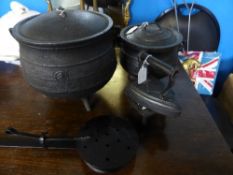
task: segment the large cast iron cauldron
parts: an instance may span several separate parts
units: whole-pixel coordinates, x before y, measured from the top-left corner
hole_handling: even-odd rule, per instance
[[[129,26],[124,28],[121,32],[120,36],[122,40],[121,57],[121,63],[125,70],[132,75],[137,76],[141,63],[143,60],[139,57],[140,53],[145,52],[154,56],[164,62],[172,66],[176,66],[178,62],[178,52],[179,46],[182,41],[182,35],[176,31],[172,29],[164,28],[161,27],[155,23],[144,23],[141,25]],[[158,69],[156,69],[153,71],[157,77],[162,77],[166,75],[166,74]]]
[[[114,52],[112,31],[113,23],[112,19],[106,15],[95,12],[74,10],[66,10],[60,9],[50,13],[44,14],[27,19],[17,24],[11,31],[12,35],[20,44],[20,58],[24,75],[29,84],[40,91],[50,96],[59,97],[75,96],[80,97],[85,97],[95,92],[107,83],[111,77],[116,67],[115,52]]]

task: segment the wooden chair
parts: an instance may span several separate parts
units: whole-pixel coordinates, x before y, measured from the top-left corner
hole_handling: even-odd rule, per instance
[[[131,15],[130,17],[130,10],[131,0],[125,0],[125,2],[123,4],[122,8],[116,8],[109,6],[106,10],[111,17],[113,18],[114,22],[118,23],[117,24],[125,26],[128,25]],[[98,11],[98,2],[97,0],[93,0],[93,10]],[[80,0],[80,9],[83,10],[85,9],[85,0]]]

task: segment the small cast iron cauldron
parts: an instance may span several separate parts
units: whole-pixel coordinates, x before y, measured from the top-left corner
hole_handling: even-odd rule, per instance
[[[141,25],[137,25],[125,27],[121,32],[120,35],[122,41],[121,54],[121,63],[123,67],[128,73],[132,75],[137,76],[140,66],[143,60],[139,55],[143,52],[151,55],[172,66],[176,66],[178,62],[178,50],[183,38],[181,34],[176,31],[172,29],[166,28],[161,27],[155,23],[144,23]],[[158,69],[153,70],[156,77],[162,77],[166,75],[166,74]]]
[[[24,76],[28,83],[33,87],[49,96],[56,97],[85,97],[94,93],[106,84],[112,76],[116,66],[115,54],[113,44],[113,37],[112,33],[113,23],[112,19],[106,15],[95,12],[87,11],[58,9],[59,10],[29,18],[17,24],[14,28],[10,30],[12,35],[20,44],[20,59]]]

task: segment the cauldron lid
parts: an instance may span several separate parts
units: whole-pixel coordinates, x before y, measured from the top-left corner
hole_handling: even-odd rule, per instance
[[[136,131],[129,121],[125,119],[118,117],[109,116],[100,116],[89,121],[80,129],[79,137],[91,136],[91,139],[85,141],[78,144],[78,150],[80,154],[81,159],[85,161],[89,167],[98,172],[112,172],[117,170],[127,165],[136,155],[136,151],[138,147],[139,141],[138,135]]]
[[[129,26],[125,28],[121,31],[121,38],[126,41],[133,45],[140,47],[138,48],[151,49],[162,49],[169,48],[175,46],[176,46],[182,42],[182,35],[178,32],[172,29],[166,28],[161,27],[155,23],[144,23],[140,25]]]
[[[22,21],[15,26],[11,32],[14,37],[20,42],[37,45],[57,45],[74,43],[84,41],[95,38],[105,33],[111,29],[113,25],[112,19],[106,15],[96,12],[91,11],[71,10],[58,10],[52,12],[39,15],[32,17]]]

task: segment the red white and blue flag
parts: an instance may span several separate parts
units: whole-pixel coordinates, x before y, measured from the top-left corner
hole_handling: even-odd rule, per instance
[[[216,52],[210,52],[192,51],[188,51],[190,52],[185,52],[179,53],[179,57],[182,63],[183,62],[186,60],[191,58],[197,60],[200,64],[200,66],[194,71],[189,75],[193,82],[196,89],[200,94],[207,95],[212,95],[213,93],[214,88],[218,71],[220,62],[220,54]]]

